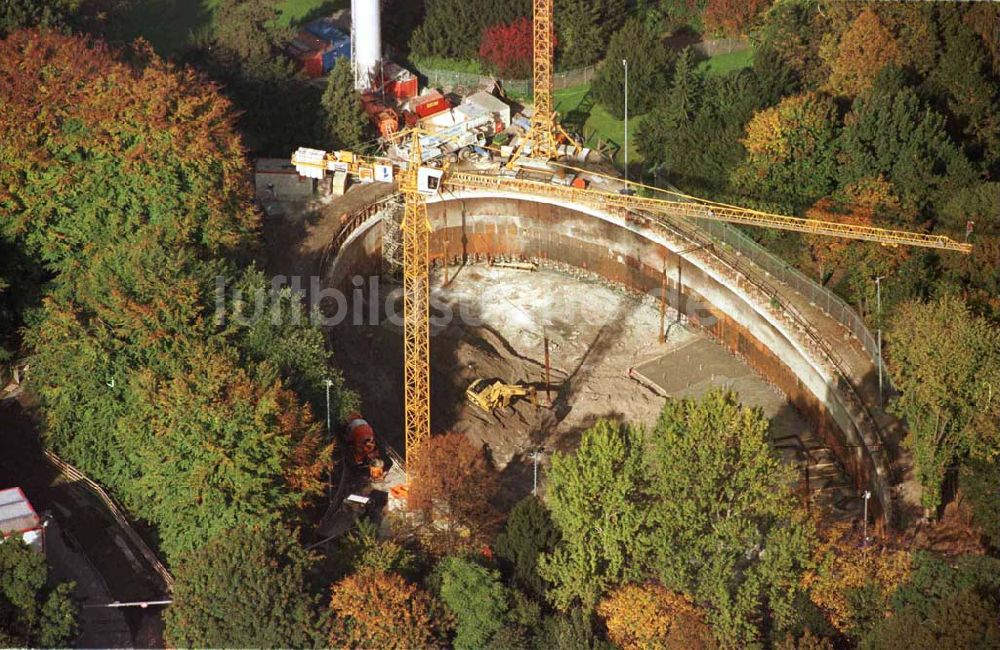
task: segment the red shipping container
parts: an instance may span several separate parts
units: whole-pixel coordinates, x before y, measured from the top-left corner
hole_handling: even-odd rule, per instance
[[[394,98],[399,102],[404,102],[416,96],[418,92],[418,79],[413,75],[408,78],[389,81],[386,85],[386,93]]]
[[[418,99],[414,107],[414,112],[421,118],[425,118],[431,116],[449,109],[451,106],[447,99],[439,93],[435,92]]]
[[[418,78],[414,75],[410,75],[407,79],[397,82],[395,95],[398,101],[405,101],[417,96],[419,91]]]
[[[323,75],[323,52],[311,52],[304,56],[297,57],[298,62],[304,72],[308,77],[313,78],[319,77]]]
[[[289,45],[287,49],[288,53],[300,66],[307,76],[313,78],[322,76],[324,72],[323,61],[324,53],[332,50],[332,45],[307,32],[303,31],[298,34]]]

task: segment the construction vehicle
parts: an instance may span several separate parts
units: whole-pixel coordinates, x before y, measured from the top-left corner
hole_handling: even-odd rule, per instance
[[[353,455],[353,462],[356,467],[367,467],[370,479],[374,481],[382,479],[384,475],[384,463],[376,443],[374,431],[370,424],[357,413],[352,413],[347,419],[345,430],[345,440],[350,447]]]
[[[466,390],[466,396],[470,403],[491,414],[498,409],[507,409],[515,398],[528,397],[534,404],[536,392],[534,387],[520,384],[507,384],[498,379],[477,378]]]
[[[376,100],[374,95],[369,93],[362,97],[362,106],[372,124],[378,131],[381,137],[387,139],[392,138],[395,133],[399,130],[399,116],[395,110],[383,104]]]

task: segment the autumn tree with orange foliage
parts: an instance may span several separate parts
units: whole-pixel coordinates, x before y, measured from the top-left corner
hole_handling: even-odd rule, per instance
[[[669,590],[657,583],[638,584],[628,583],[614,589],[597,605],[597,613],[603,620],[608,632],[608,639],[624,650],[642,650],[652,647],[681,650],[696,650],[716,648],[717,644],[699,609],[685,596]]]
[[[215,296],[218,282],[241,280],[262,289],[269,302],[277,298],[258,276],[240,268],[256,244],[259,216],[253,206],[244,154],[229,102],[197,73],[165,63],[143,44],[117,51],[91,39],[52,32],[21,31],[0,41],[0,213],[0,234],[52,279],[25,332],[25,345],[32,354],[47,445],[111,489],[132,511],[157,526],[163,549],[172,559],[234,525],[267,525],[296,517],[312,496],[320,492],[331,454],[308,407],[290,387],[291,376],[330,376],[321,332],[302,325],[300,305],[276,326],[243,327],[219,312],[233,306]],[[279,346],[293,339],[300,349]],[[340,403],[341,384],[333,392]]]
[[[813,557],[816,568],[808,570],[802,579],[810,599],[824,613],[831,624],[840,632],[856,638],[864,634],[872,625],[891,611],[891,599],[896,590],[908,580],[910,573],[911,557],[909,552],[880,546],[863,547],[848,524],[833,524],[820,531],[820,542],[814,550]]]
[[[329,644],[333,647],[376,648],[407,650],[414,648],[445,648],[452,620],[446,609],[431,594],[408,582],[396,574],[366,568],[335,583],[331,589],[330,609],[335,618]]]
[[[770,2],[769,0],[708,0],[702,16],[707,29],[712,32],[719,32],[727,36],[738,36],[744,33],[756,16],[766,9]]]
[[[817,235],[803,235],[814,273],[824,282],[832,281],[845,289],[846,296],[852,303],[859,304],[865,313],[874,312],[876,298],[873,278],[892,276],[909,261],[911,253],[908,249],[887,247],[874,242],[863,242]],[[870,226],[888,226],[895,222],[910,223],[916,213],[915,207],[905,205],[896,195],[892,184],[880,175],[850,185],[835,196],[821,199],[806,212],[807,218],[830,222]],[[889,299],[891,295],[885,294],[882,299]]]
[[[490,540],[500,521],[499,515],[492,503],[498,487],[496,474],[482,449],[476,449],[464,434],[449,433],[430,437],[422,449],[417,460],[409,469],[412,475],[408,500],[410,509],[420,513],[424,524],[420,536],[432,551],[446,553],[479,548]]]
[[[747,159],[734,173],[734,183],[749,193],[766,197],[770,200],[781,200],[795,207],[808,204],[825,195],[834,187],[836,164],[837,108],[830,98],[820,93],[809,92],[785,98],[777,105],[757,112],[746,126],[745,136],[742,142],[747,152]]]
[[[169,554],[198,547],[219,533],[236,525],[273,523],[310,504],[311,498],[323,493],[332,462],[332,448],[318,422],[279,381],[266,386],[254,381],[226,351],[204,350],[189,360],[190,367],[156,388],[149,373],[135,378],[141,386],[153,389],[135,413],[134,436],[126,445],[144,471],[136,481],[136,489],[144,498],[130,498],[129,506],[151,520],[160,522],[161,544]],[[178,468],[184,468],[183,479],[178,476]]]
[[[826,55],[831,71],[828,84],[833,93],[854,97],[869,88],[880,70],[887,65],[901,62],[903,55],[902,50],[896,39],[873,9],[867,7],[853,21],[840,38],[839,42],[834,50],[820,51]]]

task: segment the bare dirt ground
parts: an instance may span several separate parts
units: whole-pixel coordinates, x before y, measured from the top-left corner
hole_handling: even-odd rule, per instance
[[[264,267],[273,274],[308,276],[319,274],[319,265],[325,248],[342,226],[341,215],[355,212],[374,202],[393,191],[393,186],[384,182],[352,186],[343,196],[304,202],[272,202],[265,212],[262,231],[263,248],[261,258]]]
[[[505,502],[515,500],[532,489],[531,451],[543,448],[543,467],[550,452],[574,449],[582,432],[602,417],[652,427],[666,398],[628,376],[630,368],[641,368],[672,397],[698,396],[717,385],[737,391],[745,403],[761,408],[773,421],[772,441],[789,463],[810,467],[813,494],[826,494],[828,504],[848,514],[856,505],[841,473],[801,418],[780,394],[704,334],[672,323],[665,344],[658,341],[660,315],[657,305],[595,281],[547,269],[531,272],[480,265],[454,267],[436,272],[432,284],[432,329],[431,350],[432,430],[465,432],[475,444],[486,444],[503,476]],[[367,417],[383,437],[398,450],[402,447],[402,338],[398,320],[387,319],[377,324],[344,322],[330,331],[334,354],[349,383],[361,393]],[[488,414],[467,402],[464,390],[479,377],[529,384],[538,390],[538,405],[522,399],[507,414]],[[399,310],[398,302],[388,298],[397,285],[383,279],[377,295],[365,293],[360,313],[368,316],[371,302]],[[551,391],[546,391],[544,354],[546,336],[549,340]],[[676,315],[668,310],[668,325]]]
[[[435,278],[439,305],[477,317],[466,323],[456,319],[435,329],[431,344],[432,430],[458,430],[487,445],[506,478],[512,499],[531,487],[531,451],[542,446],[547,452],[574,448],[581,432],[602,417],[623,419],[651,426],[663,403],[662,391],[674,397],[699,396],[714,385],[736,390],[745,403],[762,408],[773,420],[772,440],[786,461],[799,467],[815,498],[846,518],[858,509],[859,501],[829,451],[818,442],[797,412],[786,404],[785,398],[706,336],[671,324],[667,344],[658,343],[659,314],[656,305],[638,303],[626,294],[603,284],[546,271],[533,274],[480,266],[447,269],[448,285],[441,270]],[[363,399],[366,414],[384,440],[402,450],[402,326],[383,320],[378,324],[340,325],[329,331],[334,360]],[[285,213],[264,219],[265,267],[272,274],[315,275],[326,246],[340,228],[340,215],[361,208],[391,189],[377,184],[351,188],[346,195],[330,201],[285,205]],[[479,376],[533,384],[538,390],[540,407],[521,401],[508,416],[487,415],[465,402],[464,389]],[[634,366],[657,378],[661,390],[655,392],[625,376]],[[544,380],[544,336],[550,343],[552,405],[547,401]],[[385,297],[399,285],[381,280],[378,312],[384,313]],[[667,314],[668,326],[675,314]]]

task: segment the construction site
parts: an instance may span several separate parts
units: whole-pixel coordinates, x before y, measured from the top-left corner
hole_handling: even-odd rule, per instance
[[[970,246],[942,236],[787,216],[713,202],[626,181],[599,152],[589,151],[561,127],[552,104],[552,2],[534,0],[534,102],[528,106],[506,100],[499,85],[459,95],[452,89],[419,89],[400,67],[381,58],[377,14],[352,29],[356,85],[380,136],[379,155],[300,148],[278,174],[257,177],[258,192],[274,210],[264,231],[272,249],[271,273],[314,276],[349,297],[348,312],[373,315],[364,322],[343,322],[328,329],[331,349],[364,404],[365,415],[380,443],[392,448],[405,484],[405,463],[434,432],[459,432],[485,447],[502,475],[508,504],[537,488],[537,467],[554,451],[572,450],[581,432],[602,417],[651,427],[666,399],[701,395],[711,387],[727,387],[771,418],[770,442],[785,461],[799,469],[801,492],[832,518],[858,518],[862,510],[876,527],[896,526],[919,510],[899,456],[900,424],[883,409],[887,386],[877,345],[854,311],[803,276],[790,277],[782,264],[745,249],[737,226],[780,229],[831,237],[968,252]]]
[[[0,647],[771,648],[1000,647],[1000,168],[1000,4],[681,0],[231,0],[15,1],[0,25],[0,481]]]

